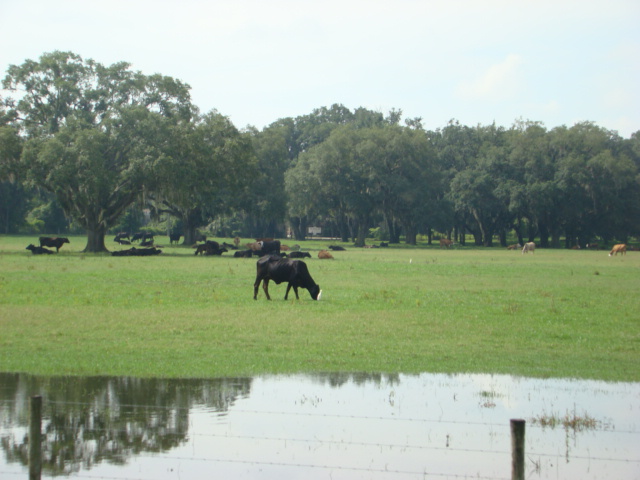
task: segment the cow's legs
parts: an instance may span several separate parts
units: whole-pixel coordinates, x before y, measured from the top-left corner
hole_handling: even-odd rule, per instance
[[[257,300],[257,297],[259,289],[260,284],[262,280],[263,279],[259,278],[255,281],[254,286],[254,300]],[[266,279],[265,281],[265,287],[266,285]],[[267,299],[268,297],[268,292],[267,294]],[[265,290],[266,292],[266,289]]]
[[[271,299],[269,295],[268,288],[269,279],[268,278],[263,280],[263,289],[265,293],[268,300],[272,300]]]
[[[290,283],[288,283],[284,299],[287,300],[290,289],[293,287],[293,289],[297,299],[299,300],[298,292],[298,288]]]

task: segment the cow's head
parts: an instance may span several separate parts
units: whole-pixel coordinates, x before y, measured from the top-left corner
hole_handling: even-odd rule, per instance
[[[320,293],[320,286],[316,284],[310,290],[309,288],[309,292],[313,300],[318,300],[318,297]]]

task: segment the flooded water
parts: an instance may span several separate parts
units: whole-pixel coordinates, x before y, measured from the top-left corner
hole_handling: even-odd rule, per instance
[[[326,374],[207,380],[180,380],[92,377],[39,377],[15,374],[0,374],[0,479],[28,479],[27,440],[30,396],[43,396],[43,478],[66,476],[73,478],[146,479],[334,479],[511,478],[511,450],[510,419],[526,419],[526,477],[545,479],[640,479],[640,383],[614,383],[550,379],[546,380],[486,375],[392,375]]]

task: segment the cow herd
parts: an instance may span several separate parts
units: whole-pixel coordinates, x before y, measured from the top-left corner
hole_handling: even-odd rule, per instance
[[[28,245],[26,249],[31,251],[33,255],[34,254],[49,254],[58,253],[61,247],[66,243],[70,243],[67,237],[45,237],[41,236],[39,239],[39,247],[32,244]],[[48,248],[55,248],[56,251],[51,250]]]
[[[310,252],[301,252],[298,244],[291,248],[274,239],[259,239],[246,245],[246,250],[239,250],[239,238],[235,237],[232,245],[202,238],[203,243],[193,245],[195,255],[220,255],[234,249],[234,258],[245,258],[260,257],[257,261],[257,270],[253,297],[256,301],[261,282],[267,299],[271,299],[268,289],[269,282],[273,280],[276,284],[287,283],[284,299],[288,299],[289,291],[293,288],[296,298],[299,299],[298,288],[306,288],[313,300],[320,300],[322,291],[312,278],[307,267],[302,258],[311,258]],[[130,237],[125,231],[117,234],[114,240],[122,245],[129,245],[134,241],[140,241],[141,248],[133,248],[112,252],[112,256],[149,256],[161,254],[163,252],[153,246],[154,238],[153,234],[136,234]],[[39,246],[31,244],[25,248],[35,254],[56,254],[65,243],[70,243],[67,237],[39,237]],[[330,251],[344,251],[345,247],[332,245],[327,249],[319,250],[318,259],[334,259]],[[615,244],[608,256],[625,255],[627,250],[627,244]],[[528,241],[522,248],[522,254],[535,252],[536,244]],[[454,243],[447,239],[440,239],[440,247],[449,248]],[[181,236],[173,233],[170,237],[171,243],[178,242]],[[521,248],[520,243],[507,246],[508,251]],[[49,249],[55,247],[55,252]]]

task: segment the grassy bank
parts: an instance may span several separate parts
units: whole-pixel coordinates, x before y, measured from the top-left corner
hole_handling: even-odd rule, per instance
[[[323,289],[322,301],[314,303],[303,289],[300,301],[283,301],[285,286],[271,285],[272,302],[267,302],[261,290],[258,301],[252,299],[256,260],[221,257],[196,257],[190,248],[168,246],[168,239],[158,238],[165,253],[154,257],[118,257],[80,254],[86,243],[83,237],[71,238],[58,255],[36,256],[23,249],[36,238],[0,236],[0,370],[47,374],[206,377],[316,371],[419,372],[488,372],[543,377],[573,377],[609,380],[640,381],[640,269],[640,254],[632,251],[624,257],[609,257],[602,251],[538,250],[533,256],[500,249],[454,249],[424,248],[354,249],[335,253],[335,260],[318,260],[316,254],[327,242],[308,242],[303,245],[314,257],[306,262],[312,275]]]

